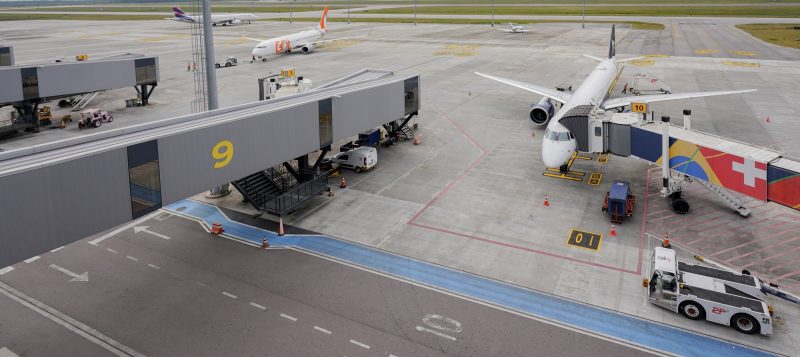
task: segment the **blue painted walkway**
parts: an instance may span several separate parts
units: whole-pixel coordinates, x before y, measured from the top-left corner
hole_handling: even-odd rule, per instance
[[[209,227],[214,222],[222,223],[227,235],[259,245],[266,235],[272,247],[294,247],[320,254],[367,268],[499,306],[567,324],[608,336],[656,349],[687,356],[769,356],[770,354],[741,345],[716,339],[626,315],[493,280],[386,252],[381,250],[320,235],[286,235],[279,238],[275,233],[233,221],[227,218],[217,207],[190,200],[184,200],[165,207],[166,210],[201,220]]]

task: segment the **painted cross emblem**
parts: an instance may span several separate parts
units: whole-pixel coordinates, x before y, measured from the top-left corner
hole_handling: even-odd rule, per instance
[[[754,160],[745,158],[743,163],[732,161],[732,170],[744,174],[744,184],[750,187],[755,187],[755,180],[758,179],[766,180],[766,170],[762,169],[756,167],[756,163]]]

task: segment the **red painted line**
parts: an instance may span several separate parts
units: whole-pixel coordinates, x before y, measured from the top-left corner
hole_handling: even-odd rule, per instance
[[[435,227],[417,223],[408,223],[408,225],[454,235],[461,237],[497,245],[516,249],[539,254],[570,261],[589,265],[613,270],[626,273],[637,274],[637,276],[640,272],[621,268],[609,265],[602,264],[549,252],[530,248],[512,244],[479,237]]]
[[[793,241],[800,240],[800,236],[787,240],[781,241],[777,243],[763,247],[759,249],[728,259],[730,260],[734,260],[746,257],[762,251],[767,250],[774,247],[788,243]]]
[[[704,241],[716,238],[723,235],[735,233],[742,233],[740,230],[744,228],[751,228],[754,226],[750,225],[747,227],[740,227],[736,229],[729,232],[722,232],[712,235],[705,237],[700,238],[690,242],[692,244],[698,243]],[[771,228],[777,228],[789,222],[782,222],[770,227]],[[769,220],[769,217],[764,219],[754,224],[754,225],[762,222],[762,221]]]
[[[406,223],[408,225],[470,239],[521,250],[576,262],[589,265],[637,275],[641,274],[644,242],[644,225],[640,239],[639,255],[636,271],[574,258],[549,252],[534,249],[484,238],[469,235],[432,226],[416,223],[416,221],[431,205],[444,196],[458,183],[481,161],[488,155],[488,150],[467,133],[464,129],[448,116],[439,110],[434,108],[437,113],[451,123],[466,138],[477,148],[481,151],[481,155],[476,159],[471,162],[469,166],[450,182],[439,192],[421,209]],[[643,213],[643,220],[646,215],[647,195],[645,195],[645,207]],[[648,177],[646,190],[649,187],[649,175]]]
[[[784,251],[780,253],[767,257],[759,261],[760,262],[765,261],[770,259],[774,259],[781,256],[800,250],[800,247],[794,247],[796,248],[786,251]],[[782,265],[777,265],[767,270],[770,272],[779,268],[785,266],[785,264],[780,264]],[[793,261],[792,264],[796,264],[796,261]]]
[[[708,257],[714,257],[719,255],[751,244],[770,239],[785,233],[793,231],[795,229],[788,229],[759,239],[748,242],[732,247],[723,250],[713,254]]]
[[[645,195],[644,205],[642,217],[642,226],[640,234],[640,241],[639,254],[637,264],[637,269],[635,274],[639,275],[642,272],[643,254],[645,231],[647,216],[648,201],[649,195]],[[651,173],[654,169],[649,169],[647,175],[646,183],[645,192],[648,192],[649,188]]]
[[[800,274],[800,270],[796,270],[789,273],[788,273],[777,277],[771,280],[776,281],[777,281],[781,279],[799,274]]]

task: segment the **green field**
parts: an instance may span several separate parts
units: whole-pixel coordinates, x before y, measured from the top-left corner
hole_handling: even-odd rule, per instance
[[[491,24],[491,20],[487,19],[463,19],[441,18],[418,18],[416,22],[421,23],[452,24],[483,24],[487,25]],[[654,30],[662,30],[665,28],[663,24],[635,21],[599,21],[587,20],[586,23],[629,24],[633,29]],[[497,18],[495,21],[496,26],[503,23],[512,22],[516,24],[557,23],[580,23],[580,20],[571,21],[569,20],[513,20]],[[412,23],[415,21],[411,18],[351,18],[351,22],[399,23]],[[316,22],[320,19],[314,18],[294,18],[293,21],[308,22]],[[332,22],[346,22],[347,18],[328,18]],[[288,17],[275,19],[263,20],[266,21],[289,21]]]
[[[749,33],[755,37],[767,42],[786,47],[795,48],[800,48],[800,24],[741,24],[735,26],[738,28]]]
[[[757,6],[657,6],[635,7],[599,6],[586,8],[586,15],[591,16],[722,16],[745,17],[788,17],[795,18],[800,17],[800,6]],[[495,16],[510,15],[547,15],[578,16],[582,15],[582,6],[555,6],[539,7],[517,6],[496,6],[494,10]],[[416,14],[446,15],[480,15],[487,16],[492,13],[492,8],[485,6],[426,6],[417,8]],[[355,13],[385,14],[411,14],[415,11],[412,7],[393,8],[359,11]]]
[[[101,6],[57,7],[41,7],[19,8],[8,11],[25,11],[48,12],[150,12],[157,12],[172,13],[171,7],[175,5],[181,6],[184,11],[189,11],[189,5],[180,3],[174,4],[165,3],[159,6],[150,5],[144,6]],[[304,4],[291,7],[285,6],[257,6],[253,7],[245,6],[212,6],[212,12],[217,13],[274,13],[316,11],[322,11],[325,6]],[[329,9],[338,9],[343,7],[337,6],[330,6]]]

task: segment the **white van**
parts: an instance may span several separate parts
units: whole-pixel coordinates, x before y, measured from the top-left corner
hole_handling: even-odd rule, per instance
[[[359,147],[349,151],[340,153],[335,156],[332,161],[340,165],[340,167],[350,168],[358,172],[366,171],[371,169],[377,165],[378,161],[377,152],[376,148],[364,146],[365,147]]]

